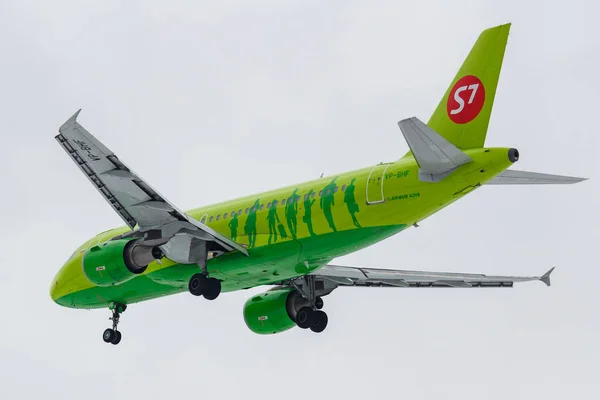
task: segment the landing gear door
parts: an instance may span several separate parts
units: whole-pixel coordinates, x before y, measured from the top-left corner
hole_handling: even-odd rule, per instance
[[[367,205],[377,204],[385,202],[384,187],[384,181],[385,173],[388,168],[391,164],[377,164],[371,171],[369,175],[367,180],[366,191],[366,199]]]

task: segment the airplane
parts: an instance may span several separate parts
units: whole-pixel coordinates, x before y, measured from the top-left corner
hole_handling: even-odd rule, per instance
[[[490,276],[479,274],[397,270],[343,266],[332,263],[335,258],[352,253],[404,231],[484,185],[537,184],[571,184],[587,179],[509,169],[521,156],[516,148],[489,148],[484,145],[511,23],[484,29],[426,124],[414,116],[397,123],[411,151],[396,160],[184,212],[159,193],[77,122],[78,111],[60,127],[56,140],[124,222],[125,226],[100,233],[79,246],[58,272],[51,285],[50,296],[58,305],[80,309],[109,308],[113,325],[102,333],[104,342],[117,345],[123,337],[117,326],[128,305],[186,291],[213,301],[222,293],[269,285],[265,292],[252,297],[244,304],[243,315],[247,327],[256,334],[275,334],[297,327],[319,333],[328,326],[328,316],[323,310],[323,298],[339,287],[450,288],[512,287],[514,283],[539,280],[549,286],[552,269],[540,276]]]

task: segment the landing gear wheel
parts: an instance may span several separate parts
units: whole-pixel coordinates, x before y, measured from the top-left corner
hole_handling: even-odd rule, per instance
[[[189,282],[188,287],[190,293],[195,296],[201,296],[203,293],[203,289],[204,289],[207,278],[206,276],[200,273],[197,273],[192,276]]]
[[[115,337],[115,331],[112,329],[109,328],[105,330],[103,334],[103,338],[104,342],[109,343],[111,343]]]
[[[107,343],[111,343],[114,345],[118,344],[121,340],[121,333],[117,329],[120,319],[120,314],[126,310],[127,306],[128,305],[115,302],[110,302],[109,306],[109,310],[112,310],[112,316],[108,319],[112,321],[112,329],[110,328],[106,329],[103,334],[103,341]]]
[[[313,323],[315,318],[315,312],[312,308],[305,306],[299,309],[296,315],[296,323],[298,327],[302,329],[306,329],[310,327]]]
[[[316,297],[315,304],[315,308],[319,310],[321,310],[323,308],[324,304],[323,299],[320,297]]]
[[[122,336],[120,331],[114,331],[114,335],[111,341],[110,342],[114,345],[116,345],[120,343]]]
[[[328,323],[328,317],[326,313],[323,311],[319,310],[314,312],[314,319],[313,323],[310,327],[311,331],[318,333],[324,331]]]
[[[204,297],[208,300],[215,300],[219,295],[221,291],[221,283],[218,279],[212,278],[208,278],[204,283],[203,293],[202,293]]]

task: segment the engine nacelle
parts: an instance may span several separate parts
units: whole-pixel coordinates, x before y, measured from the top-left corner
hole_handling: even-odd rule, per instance
[[[128,239],[119,239],[121,240],[108,241],[94,246],[87,250],[83,256],[83,270],[85,275],[89,281],[98,286],[109,286],[118,285],[131,279],[136,275],[143,273],[146,269],[149,263],[163,255],[158,248],[149,246],[144,246],[138,240]]]
[[[246,324],[251,331],[258,334],[272,334],[282,332],[296,326],[295,319],[297,311],[303,306],[308,305],[308,301],[301,296],[295,289],[285,288],[268,291],[250,298],[245,304],[243,313]]]

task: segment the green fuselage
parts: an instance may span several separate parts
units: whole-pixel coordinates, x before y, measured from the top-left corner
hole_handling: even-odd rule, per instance
[[[465,150],[473,161],[460,167],[442,181],[436,183],[422,182],[418,179],[418,166],[412,157],[272,191],[188,211],[189,215],[248,248],[248,257],[236,251],[208,259],[209,276],[221,279],[223,291],[231,291],[270,284],[309,273],[337,257],[359,250],[393,235],[438,211],[510,167],[507,148]],[[151,263],[145,272],[126,282],[114,286],[96,287],[86,277],[82,268],[82,257],[87,249],[128,231],[126,227],[101,233],[78,248],[57,274],[50,290],[52,299],[63,306],[78,308],[104,308],[111,302],[128,304],[186,291],[189,278],[200,270],[197,265],[176,264],[166,259]]]

